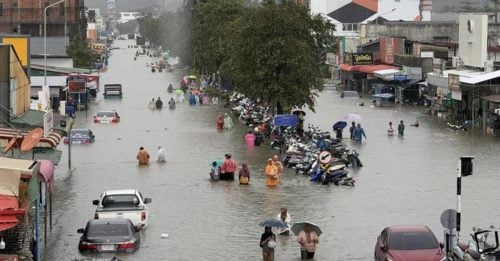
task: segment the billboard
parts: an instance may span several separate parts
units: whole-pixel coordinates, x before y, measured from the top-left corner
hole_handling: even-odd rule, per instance
[[[29,62],[29,40],[28,36],[0,36],[2,40],[2,43],[9,44],[13,45],[14,49],[16,52],[23,67],[24,67],[28,66]]]
[[[71,93],[85,93],[86,91],[86,82],[84,81],[68,81],[68,92]]]

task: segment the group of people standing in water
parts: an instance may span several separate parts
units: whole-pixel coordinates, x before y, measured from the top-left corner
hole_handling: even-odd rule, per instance
[[[230,181],[234,180],[237,169],[237,162],[233,159],[231,154],[226,154],[224,160],[217,160],[212,162],[209,174],[212,181],[224,180],[228,180]],[[269,187],[275,187],[280,184],[280,180],[281,172],[283,169],[283,164],[279,160],[278,156],[276,155],[269,159],[268,160],[265,168],[266,184]],[[250,171],[246,163],[243,163],[238,173],[238,180],[241,185],[248,185],[250,181]]]
[[[303,230],[300,231],[297,236],[297,241],[300,247],[301,260],[313,259],[317,246],[319,243],[319,235],[312,229],[311,225],[306,225]],[[274,261],[275,248],[277,247],[276,239],[276,235],[272,231],[271,227],[267,226],[261,236],[259,247],[260,246],[262,250],[262,256],[264,261]],[[287,226],[278,229],[278,235],[283,236],[289,236],[291,219],[286,207],[282,207],[276,218],[278,220],[284,222]]]

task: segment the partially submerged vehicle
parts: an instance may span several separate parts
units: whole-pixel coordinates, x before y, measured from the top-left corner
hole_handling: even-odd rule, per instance
[[[104,98],[117,97],[122,98],[123,93],[122,90],[122,85],[120,84],[105,84],[104,87],[104,94],[103,92]]]

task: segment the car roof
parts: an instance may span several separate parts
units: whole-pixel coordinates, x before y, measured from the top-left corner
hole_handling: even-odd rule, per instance
[[[93,225],[108,224],[129,224],[130,220],[126,218],[103,218],[101,219],[92,219],[88,221],[88,224]]]
[[[110,113],[108,112],[112,113],[116,113],[116,111],[114,110],[103,110],[96,113]]]
[[[428,231],[432,232],[427,226],[421,225],[399,225],[395,226],[386,227],[388,228],[390,232],[415,232]]]
[[[77,131],[75,132],[82,131],[90,131],[90,129],[88,128],[72,128],[71,131]]]
[[[105,191],[105,195],[117,195],[132,194],[136,194],[137,190],[129,189],[124,189],[122,190],[109,190]]]

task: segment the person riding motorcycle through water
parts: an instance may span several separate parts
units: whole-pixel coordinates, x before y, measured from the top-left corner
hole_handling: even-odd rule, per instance
[[[168,89],[167,87],[167,92],[170,93],[174,92],[173,91],[173,87],[172,84],[169,84]]]

